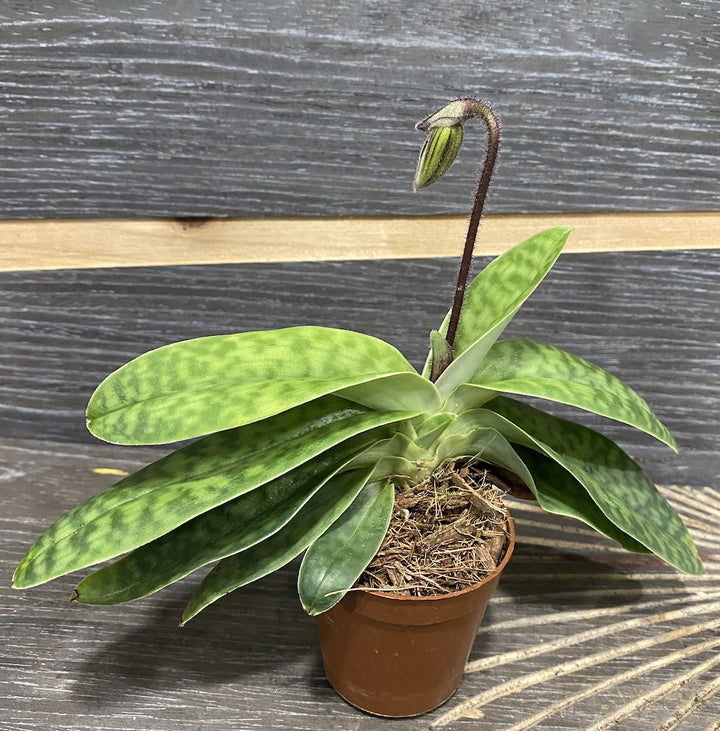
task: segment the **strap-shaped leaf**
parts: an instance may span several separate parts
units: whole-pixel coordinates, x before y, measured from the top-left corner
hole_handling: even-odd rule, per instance
[[[480,367],[472,376],[472,384],[497,391],[543,398],[575,406],[631,425],[655,437],[673,448],[675,444],[673,437],[657,418],[644,399],[620,380],[592,363],[552,346],[530,340],[507,340],[494,343]]]
[[[367,483],[358,496],[343,514],[317,539],[309,547],[301,564],[298,580],[298,589],[301,602],[306,612],[312,616],[322,613],[336,604],[352,586],[375,555],[383,541],[391,519],[394,501],[394,486],[387,480]]]
[[[454,359],[435,384],[445,398],[459,385],[470,381],[473,374],[480,366],[488,351],[520,307],[536,288],[554,264],[570,233],[570,228],[556,227],[539,233],[496,258],[476,277],[467,290],[454,343]]]
[[[499,395],[497,391],[486,389],[476,385],[466,383],[458,386],[449,396],[446,400],[443,408],[453,413],[458,414],[479,408],[495,398]]]
[[[420,446],[403,433],[398,432],[385,439],[376,442],[369,448],[361,453],[353,462],[353,467],[358,468],[370,467],[376,465],[378,461],[388,457],[394,457],[398,456],[410,460],[420,461],[427,457],[427,450]]]
[[[519,476],[531,491],[535,492],[535,487],[532,475],[513,447],[503,435],[496,429],[486,426],[478,426],[467,431],[457,430],[449,430],[437,446],[437,458],[438,464],[450,460],[476,458],[494,465],[510,470]]]
[[[456,455],[468,457],[478,454],[480,458],[514,473],[525,483],[545,511],[577,518],[630,550],[638,552],[649,552],[646,548],[615,526],[602,512],[582,485],[566,470],[548,458],[531,449],[517,445],[513,447],[497,430],[484,425],[491,423],[522,442],[525,438],[521,431],[494,413],[484,409],[465,412],[459,417],[457,423],[460,429],[470,429],[455,446]],[[482,451],[477,435],[485,440]],[[495,439],[488,439],[488,434],[496,434]],[[447,438],[451,440],[457,435],[449,434]]]
[[[343,468],[343,463],[358,450],[356,440],[350,440],[327,451],[310,461],[250,492],[198,516],[168,533],[136,549],[120,560],[105,567],[87,577],[75,588],[76,601],[89,604],[115,604],[143,597],[161,589],[204,565],[242,551],[267,538],[282,528],[329,479]]]
[[[394,373],[416,373],[398,349],[381,340],[359,333],[337,329],[307,326],[267,331],[214,336],[179,342],[145,353],[108,376],[95,391],[87,407],[88,427],[93,434],[109,442],[127,444],[153,444],[177,441],[255,422],[327,394]]]
[[[600,533],[614,540],[628,550],[641,553],[648,553],[649,549],[622,531],[607,518],[590,496],[587,491],[569,472],[554,461],[530,449],[518,446],[517,451],[532,474],[535,482],[535,493],[539,505],[547,512],[576,518],[590,526]]]
[[[132,550],[170,531],[193,517],[266,483],[349,438],[367,431],[416,414],[409,412],[373,412],[334,397],[327,397],[276,416],[263,422],[208,436],[148,466],[76,507],[51,526],[31,548],[16,570],[13,580],[17,588],[29,587]]]
[[[637,464],[612,441],[591,429],[550,415],[506,397],[499,397],[489,404],[497,419],[489,419],[508,439],[545,454],[571,473],[582,485],[607,518],[624,532],[672,565],[690,574],[702,574],[704,570],[696,549],[680,517]]]
[[[183,624],[219,598],[236,589],[260,578],[282,567],[301,553],[331,525],[350,505],[367,482],[371,470],[352,470],[340,474],[333,478],[309,500],[302,510],[279,531],[267,539],[242,552],[221,560],[205,578],[183,612],[182,620]]]
[[[412,425],[415,430],[415,441],[423,447],[428,447],[435,443],[446,430],[450,427],[457,417],[457,414],[446,412],[438,412],[429,417],[425,416],[417,418],[412,421]]]
[[[434,413],[440,409],[442,402],[435,384],[416,373],[402,373],[386,376],[382,376],[358,385],[345,388],[335,391],[336,395],[372,409],[387,411],[396,410],[417,410],[425,414]]]
[[[396,477],[413,482],[418,482],[425,478],[437,464],[434,451],[419,444],[404,433],[398,432],[387,438],[376,442],[369,448],[358,455],[352,462],[352,466],[357,468],[370,467],[374,468],[368,481],[376,481],[390,477]]]

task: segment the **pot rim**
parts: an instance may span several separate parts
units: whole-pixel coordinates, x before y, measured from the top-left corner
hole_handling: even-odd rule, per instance
[[[512,555],[516,537],[514,520],[508,509],[505,508],[508,521],[509,534],[507,548],[503,559],[491,573],[480,581],[463,589],[453,592],[428,596],[411,596],[399,595],[392,592],[360,587],[352,589],[362,595],[368,595],[386,599],[393,599],[399,601],[409,601],[416,602],[427,601],[432,602],[461,596],[476,590],[496,578],[504,569]]]

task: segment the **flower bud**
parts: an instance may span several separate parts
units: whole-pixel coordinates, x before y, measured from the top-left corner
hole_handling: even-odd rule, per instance
[[[463,129],[461,123],[450,126],[433,126],[428,132],[420,152],[414,180],[414,190],[425,187],[437,181],[448,169],[454,160],[460,148],[463,137]]]
[[[453,127],[457,125],[461,125],[471,117],[476,115],[476,111],[477,101],[466,98],[461,98],[453,101],[427,117],[415,126],[420,131],[428,131],[434,128],[441,127]]]

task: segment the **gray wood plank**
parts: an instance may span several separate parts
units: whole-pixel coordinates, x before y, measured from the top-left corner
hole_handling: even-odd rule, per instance
[[[406,261],[329,262],[2,273],[0,277],[0,433],[2,437],[92,442],[82,419],[87,399],[103,377],[130,358],[169,342],[204,335],[305,324],[351,328],[383,338],[400,348],[418,367],[424,361],[428,332],[440,323],[453,291],[456,261],[448,259]],[[717,388],[720,335],[720,251],[687,251],[568,255],[562,259],[513,322],[507,335],[547,341],[608,368],[638,390],[650,403],[678,439],[680,449],[696,451],[700,463],[688,472],[670,451],[628,428],[569,409],[554,409],[603,430],[655,466],[667,464],[671,481],[696,480],[693,484],[709,484],[718,476],[715,454],[720,433],[720,398]]]
[[[8,588],[10,574],[34,538],[63,512],[116,479],[93,472],[97,467],[132,471],[163,454],[167,448],[124,448],[92,442],[83,430],[83,406],[97,380],[130,357],[165,342],[204,334],[312,323],[353,328],[389,339],[419,364],[423,357],[428,329],[439,323],[452,290],[456,261],[440,260],[337,262],[6,273],[0,276],[0,437],[0,573],[6,577],[0,593],[0,728],[93,730],[278,729],[282,731],[379,730],[389,723],[357,713],[338,698],[323,679],[313,622],[302,614],[295,592],[296,565],[224,598],[181,631],[175,624],[198,578],[194,576],[151,597],[122,607],[87,608],[67,602],[77,575],[19,593]],[[678,455],[621,426],[583,418],[621,441],[643,464],[685,516],[708,568],[706,577],[684,577],[652,557],[617,552],[610,543],[559,517],[542,519],[529,505],[513,505],[520,542],[471,655],[471,668],[455,698],[430,716],[391,723],[399,729],[507,729],[541,713],[528,729],[580,729],[666,685],[661,699],[633,710],[620,726],[625,731],[645,731],[664,722],[716,678],[717,646],[701,644],[717,640],[720,604],[719,548],[720,496],[717,486],[719,251],[682,251],[564,256],[512,325],[510,334],[549,341],[610,368],[643,393],[679,439]],[[682,731],[708,728],[720,715],[719,694],[704,701],[677,728]],[[555,714],[552,706],[579,694],[587,695]],[[577,671],[563,674],[564,663],[580,663]],[[496,698],[481,695],[497,687]]]
[[[699,668],[718,653],[699,644],[717,639],[720,584],[717,535],[720,495],[717,488],[666,490],[690,519],[709,572],[704,578],[683,577],[652,557],[627,554],[569,520],[551,516],[538,525],[538,515],[525,504],[512,505],[520,536],[516,553],[491,604],[471,657],[471,666],[455,699],[426,717],[390,722],[368,717],[342,703],[323,678],[313,621],[301,612],[295,589],[296,564],[224,598],[180,630],[176,622],[199,577],[193,576],[149,598],[118,607],[83,607],[69,604],[69,595],[79,574],[22,592],[0,588],[0,729],[108,730],[273,729],[284,731],[374,731],[382,728],[427,729],[432,722],[449,729],[506,729],[561,700],[635,668],[680,653],[676,660],[623,680],[608,691],[592,694],[532,729],[580,729],[626,703]],[[110,483],[115,478],[94,474],[96,466],[133,470],[157,456],[160,450],[7,439],[0,452],[3,511],[0,521],[0,572],[7,578],[31,542],[59,514]],[[628,718],[620,727],[630,731],[653,729],[716,675],[704,672]],[[720,716],[720,698],[716,696],[697,708],[683,728],[703,729]],[[446,718],[466,702],[495,687],[509,692],[475,708],[476,717]],[[539,681],[519,693],[503,683],[526,683],[537,672]],[[578,672],[557,674],[558,664],[581,662]],[[491,668],[474,667],[490,658]],[[585,659],[597,653],[606,655],[590,662]]]
[[[459,94],[483,95],[493,102],[503,119],[505,138],[489,212],[717,209],[720,192],[717,163],[720,157],[720,2],[576,3],[455,2],[451,4],[330,1],[288,3],[262,0],[170,3],[55,0],[39,5],[23,0],[0,7],[0,217],[327,215],[462,212],[468,207],[483,134],[477,128],[455,170],[441,186],[414,196],[409,189],[421,137],[411,126],[440,103]]]

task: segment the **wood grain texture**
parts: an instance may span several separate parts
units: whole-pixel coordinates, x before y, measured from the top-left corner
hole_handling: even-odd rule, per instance
[[[185,730],[380,731],[389,723],[357,713],[338,698],[323,678],[313,621],[303,615],[296,594],[295,564],[222,600],[181,631],[175,624],[199,577],[194,576],[151,597],[122,607],[86,608],[67,601],[78,574],[21,593],[9,590],[9,575],[31,543],[61,513],[115,481],[110,471],[132,471],[163,454],[168,448],[123,448],[95,442],[84,432],[83,407],[97,381],[127,359],[159,344],[199,335],[312,323],[352,328],[388,339],[419,365],[425,354],[427,333],[444,315],[454,281],[456,259],[350,261],[0,273],[0,489],[4,500],[0,523],[0,635],[0,729],[90,731]],[[720,715],[720,696],[711,693],[718,647],[720,596],[720,493],[717,488],[719,325],[720,251],[585,253],[563,257],[512,325],[509,334],[549,341],[611,369],[644,395],[679,439],[679,455],[626,428],[574,414],[618,440],[639,460],[686,517],[709,571],[705,577],[683,577],[652,557],[627,554],[566,518],[541,519],[529,505],[513,505],[520,541],[470,657],[470,669],[456,697],[428,717],[392,722],[393,728],[507,731],[587,728],[610,713],[630,712],[618,726],[625,731],[655,729],[698,697],[705,697],[677,727],[681,731],[709,728]]]
[[[194,575],[146,599],[116,607],[83,607],[67,601],[80,573],[24,592],[0,588],[3,641],[0,645],[0,729],[90,731],[171,730],[381,731],[389,722],[364,715],[340,701],[324,679],[313,621],[302,613],[296,593],[296,563],[219,601],[182,630],[176,623],[200,576]],[[718,640],[720,589],[717,533],[720,495],[716,488],[663,488],[688,518],[709,570],[705,577],[684,577],[652,557],[618,551],[610,542],[557,515],[541,519],[530,504],[513,504],[519,537],[513,558],[489,607],[459,693],[442,708],[422,718],[391,722],[398,730],[438,728],[481,731],[508,731],[539,712],[547,719],[532,729],[584,729],[607,713],[697,670],[718,652],[701,644]],[[159,454],[159,450],[7,439],[0,452],[3,505],[0,539],[0,570],[7,578],[32,540],[60,513],[114,481],[92,471],[99,466],[132,471]],[[626,731],[646,731],[665,721],[714,677],[709,671],[665,694],[661,702],[639,709],[619,727]],[[703,729],[720,716],[720,701],[715,695],[696,707],[679,731]],[[552,705],[585,691],[590,695],[553,715]],[[595,685],[616,681],[609,691],[593,692]],[[648,669],[626,679],[621,675],[642,665]],[[580,664],[576,672],[557,671],[572,663]],[[483,702],[489,691],[498,697]]]
[[[269,1],[191,0],[179,3],[54,0],[41,4],[18,0],[0,7],[0,218],[333,215],[461,213],[467,209],[483,136],[479,128],[467,133],[467,148],[444,183],[416,196],[409,191],[421,137],[412,126],[438,105],[460,94],[482,95],[492,101],[504,122],[504,144],[487,211],[497,213],[550,211],[643,210],[717,210],[720,190],[717,172],[720,155],[720,1],[610,2],[591,6],[569,0],[553,4],[525,2],[383,3],[373,0]]]
[[[291,263],[22,272],[0,274],[0,369],[0,436],[16,438],[90,442],[84,426],[84,407],[97,382],[135,355],[169,342],[204,335],[305,324],[345,327],[383,338],[400,348],[416,366],[424,361],[429,331],[439,324],[449,304],[456,273],[456,259]],[[587,253],[563,257],[508,330],[508,336],[529,337],[556,345],[609,369],[639,391],[677,437],[681,449],[694,449],[703,455],[695,473],[697,481],[710,484],[718,474],[713,459],[720,434],[720,395],[717,390],[720,346],[720,251]],[[663,461],[684,471],[671,452],[614,423],[588,416],[584,421],[599,427],[654,464]],[[683,472],[670,480],[688,480]]]
[[[323,261],[458,256],[467,228],[467,218],[451,216],[409,217],[217,219],[191,224],[186,220],[57,220],[0,222],[0,271],[259,262]],[[720,212],[690,213],[540,214],[488,216],[483,221],[477,249],[486,255],[496,255],[545,228],[560,224],[574,229],[564,252],[597,252],[627,250],[662,250],[720,248]]]

